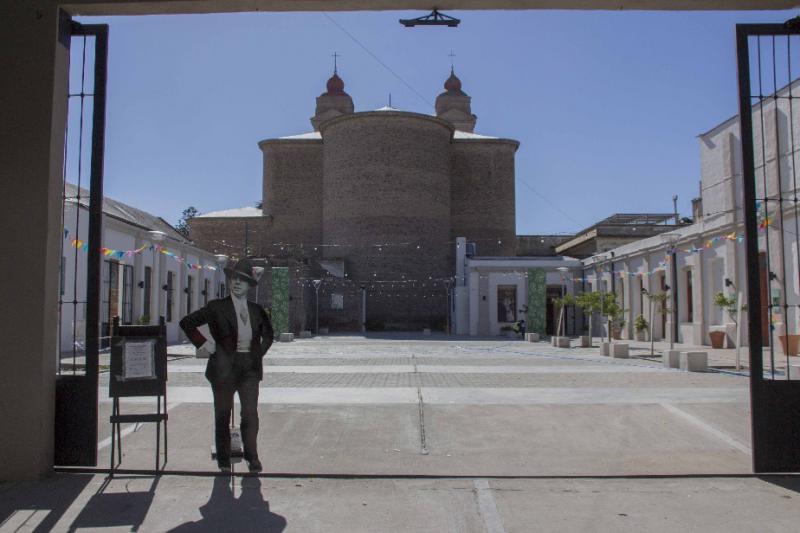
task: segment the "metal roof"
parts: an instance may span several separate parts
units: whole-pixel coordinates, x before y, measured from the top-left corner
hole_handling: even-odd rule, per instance
[[[591,227],[595,227],[605,225],[653,225],[666,224],[668,220],[673,220],[675,216],[674,213],[618,213],[600,221]]]
[[[190,242],[171,225],[161,218],[116,200],[104,196],[103,201],[103,214],[149,231],[154,230],[162,231],[171,239],[184,243]],[[89,204],[89,191],[70,183],[65,183],[65,193],[66,200],[77,203],[88,210]]]

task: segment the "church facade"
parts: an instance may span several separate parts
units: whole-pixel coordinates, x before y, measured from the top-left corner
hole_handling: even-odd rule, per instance
[[[358,113],[337,72],[328,80],[325,92],[318,97],[310,133],[264,140],[257,143],[263,154],[263,194],[261,210],[251,208],[206,214],[189,221],[192,239],[201,248],[231,256],[262,258],[267,266],[288,268],[290,330],[295,332],[320,326],[331,330],[392,329],[444,329],[453,304],[450,297],[455,278],[455,240],[463,236],[473,247],[473,255],[491,257],[515,255],[515,154],[520,144],[514,140],[475,134],[476,117],[471,110],[471,98],[463,91],[461,82],[452,71],[435,103],[435,116],[386,108]],[[258,295],[263,304],[271,304],[271,287],[268,273]]]

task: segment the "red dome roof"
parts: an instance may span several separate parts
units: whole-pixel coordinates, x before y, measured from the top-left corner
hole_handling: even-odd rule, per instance
[[[445,90],[449,92],[460,92],[462,87],[460,79],[455,75],[453,70],[451,68],[451,74],[449,78],[445,81],[444,86]]]
[[[328,80],[326,85],[328,94],[344,94],[344,83],[342,79],[341,79],[335,72],[332,77]]]

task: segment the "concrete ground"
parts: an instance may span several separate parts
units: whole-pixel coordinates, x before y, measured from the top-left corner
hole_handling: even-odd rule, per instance
[[[234,464],[234,477],[212,475],[212,394],[202,374],[205,361],[196,359],[190,346],[170,347],[168,406],[170,415],[167,475],[155,477],[129,471],[153,469],[155,446],[154,424],[124,426],[122,469],[130,470],[108,482],[102,474],[59,474],[43,482],[0,485],[0,531],[52,530],[188,531],[455,531],[790,531],[800,523],[800,482],[794,478],[754,478],[751,473],[748,380],[743,376],[718,373],[697,374],[665,369],[657,361],[608,359],[593,349],[556,349],[545,343],[387,334],[380,336],[332,336],[275,344],[267,356],[260,397],[259,451],[266,470],[261,477],[240,477],[244,464]],[[100,468],[109,465],[110,437],[107,378],[102,377],[100,395]],[[122,412],[147,412],[155,406],[149,399],[125,399]]]

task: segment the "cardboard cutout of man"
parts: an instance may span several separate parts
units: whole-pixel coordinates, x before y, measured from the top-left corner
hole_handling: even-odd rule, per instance
[[[257,409],[259,389],[259,383],[263,377],[262,359],[273,342],[273,328],[264,308],[258,304],[247,300],[248,289],[258,283],[250,260],[243,259],[224,269],[228,282],[230,296],[210,301],[206,306],[186,316],[180,321],[180,325],[191,342],[198,348],[204,348],[211,354],[207,364],[205,375],[211,384],[214,398],[215,434],[218,467],[225,472],[230,471],[230,419],[235,392],[239,394],[241,409],[241,428],[245,459],[251,472],[259,472],[263,469],[257,453],[257,437],[259,422]],[[206,324],[212,339],[207,338],[197,329]]]

